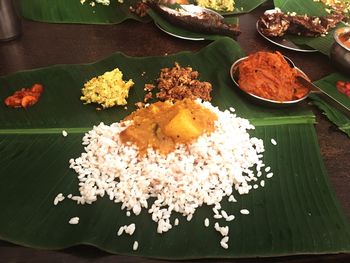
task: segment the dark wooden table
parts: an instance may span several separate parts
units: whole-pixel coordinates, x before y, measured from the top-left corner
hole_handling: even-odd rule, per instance
[[[211,43],[206,41],[188,41],[175,38],[162,32],[152,23],[145,24],[134,21],[127,21],[118,25],[81,25],[40,23],[29,21],[23,21],[23,34],[19,39],[9,42],[0,43],[0,75],[10,74],[17,71],[49,66],[56,64],[85,63],[96,61],[119,51],[131,56],[147,56],[171,54],[186,50],[191,51],[197,51]],[[319,110],[313,107],[317,120],[315,127],[317,132],[322,156],[328,172],[331,184],[342,207],[348,219],[350,220],[350,139],[340,131],[325,118]],[[165,262],[163,261],[114,255],[109,254],[92,247],[80,246],[60,251],[46,251],[27,248],[0,241],[0,262],[141,262]],[[255,25],[257,19],[266,7],[261,7],[250,13],[240,17],[240,26],[243,33],[239,36],[238,41],[246,53],[262,50],[278,50],[290,58],[313,80],[319,79],[334,71],[327,56],[317,53],[308,54],[290,51],[276,47],[260,37],[256,32]],[[305,256],[295,256],[279,258],[259,259],[223,260],[206,260],[206,262],[350,262],[350,254],[337,254],[339,255]],[[185,262],[204,262],[202,260]]]

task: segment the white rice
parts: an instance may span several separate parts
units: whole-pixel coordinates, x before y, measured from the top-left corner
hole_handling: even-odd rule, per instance
[[[158,224],[157,233],[164,233],[172,228],[170,218],[173,212],[177,212],[185,216],[187,220],[191,220],[197,208],[203,205],[214,205],[214,217],[222,217],[218,211],[221,207],[220,203],[226,195],[232,203],[236,201],[232,194],[236,191],[240,194],[248,194],[252,187],[249,183],[259,180],[253,173],[265,166],[262,160],[264,149],[263,140],[253,137],[251,138],[247,131],[255,128],[246,119],[240,118],[233,114],[233,109],[221,111],[207,102],[197,102],[217,114],[218,119],[215,123],[215,131],[210,134],[204,134],[189,146],[180,145],[172,152],[165,156],[152,149],[148,149],[146,156],[139,156],[137,146],[122,144],[119,137],[120,132],[127,128],[133,122],[114,123],[110,125],[100,124],[96,126],[83,137],[84,152],[78,158],[70,160],[70,166],[78,175],[80,196],[71,197],[79,204],[92,204],[100,197],[107,196],[116,203],[121,203],[123,209],[131,210],[135,215],[139,215],[142,209],[148,209],[152,219]],[[154,198],[154,202],[150,203],[150,198]]]
[[[214,225],[214,229],[222,235],[220,236],[227,236],[229,232],[229,227],[227,226],[221,227],[217,221]]]
[[[273,145],[277,145],[277,143],[275,139],[271,138],[271,142]]]
[[[69,224],[75,225],[79,223],[79,217],[74,217],[69,220]]]
[[[124,230],[126,234],[133,235],[133,233],[134,233],[136,229],[136,225],[133,223],[131,224],[127,226],[126,226],[125,230]]]
[[[235,216],[233,215],[229,215],[226,219],[227,222],[233,221],[235,218]]]
[[[129,225],[127,225],[121,226],[118,230],[117,235],[120,236],[125,232],[126,234],[133,235],[136,229],[136,225],[133,223]]]
[[[218,202],[217,201],[214,205],[214,209],[220,210],[221,208],[221,204]]]
[[[221,210],[221,214],[224,219],[226,219],[228,216],[227,212],[223,210]]]
[[[218,232],[220,232],[222,236],[227,236],[229,232],[229,227],[227,226],[223,227],[220,227],[220,231]]]
[[[264,187],[265,186],[265,182],[266,181],[262,180],[260,182],[261,187]]]
[[[215,218],[213,219],[221,219],[223,216],[219,214],[215,214],[213,217]]]
[[[59,202],[60,202],[64,200],[65,198],[62,193],[60,193],[55,197],[54,202],[55,207]]]
[[[133,245],[133,249],[135,252],[138,248],[138,241],[134,241]]]
[[[240,212],[240,213],[244,215],[248,215],[250,213],[249,210],[245,209],[241,209]]]
[[[126,227],[127,226],[121,226],[118,231],[117,234],[119,236],[121,236],[123,233]]]
[[[271,178],[273,175],[272,171],[270,174],[269,172],[266,176],[266,178]]]
[[[66,137],[67,137],[68,134],[67,131],[63,130],[62,133],[63,136]]]
[[[186,219],[187,221],[191,221],[191,220],[193,216],[193,214],[189,214]]]
[[[222,238],[221,242],[226,243],[228,242],[229,238],[230,237],[226,236]]]
[[[234,197],[233,195],[230,195],[228,199],[229,202],[237,202],[237,201]]]
[[[174,224],[175,226],[179,225],[179,219],[177,218],[175,218]]]
[[[220,242],[221,247],[225,248],[223,249],[228,249],[228,245],[227,242],[229,241],[229,237],[227,236],[226,236],[222,238]]]
[[[228,249],[228,244],[223,242],[220,242],[221,247],[225,248],[223,249]]]
[[[210,223],[208,218],[205,218],[204,223],[205,227],[209,227],[209,225]]]

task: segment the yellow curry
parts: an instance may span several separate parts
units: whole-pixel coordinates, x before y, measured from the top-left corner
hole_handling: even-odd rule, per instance
[[[214,131],[214,123],[217,119],[216,114],[191,100],[186,99],[175,103],[167,102],[157,102],[145,108],[140,109],[125,118],[125,120],[132,120],[133,124],[120,133],[120,137],[123,143],[130,142],[138,146],[140,154],[145,154],[149,147],[158,150],[162,154],[167,154],[174,150],[177,144],[188,144],[203,134]]]

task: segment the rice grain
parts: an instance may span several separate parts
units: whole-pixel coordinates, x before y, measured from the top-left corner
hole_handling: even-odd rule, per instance
[[[79,217],[74,217],[69,220],[69,224],[75,225],[79,223]]]
[[[248,215],[250,213],[249,210],[245,209],[241,209],[240,212],[240,213],[244,215]]]
[[[273,145],[277,145],[277,143],[275,139],[271,138],[271,142]]]
[[[138,241],[134,241],[133,245],[133,249],[135,252],[138,248]]]

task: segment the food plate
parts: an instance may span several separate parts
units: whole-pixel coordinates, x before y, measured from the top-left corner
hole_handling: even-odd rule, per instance
[[[210,39],[215,39],[216,35],[212,35],[199,32],[191,31],[187,29],[178,26],[171,23],[165,19],[160,15],[152,10],[150,9],[149,14],[153,19],[155,24],[159,29],[168,34],[174,37],[186,40],[199,41]],[[195,14],[204,12],[214,14],[223,20],[224,17],[218,13],[212,10],[205,8],[193,5],[179,5],[184,11]]]
[[[193,36],[188,36],[191,34],[186,34],[186,32],[184,31],[180,32],[184,34],[180,34],[175,32],[170,32],[172,31],[165,28],[161,25],[158,22],[154,21],[155,25],[162,31],[174,37],[181,39],[195,41],[202,41],[206,39],[203,37],[197,36],[199,37]],[[191,33],[193,32],[188,32]]]
[[[295,51],[308,53],[317,52],[319,51],[311,48],[296,46],[293,42],[289,41],[282,37],[269,37],[264,35],[261,31],[259,25],[259,21],[257,21],[256,24],[256,28],[258,33],[264,38],[270,42],[274,44],[283,48]]]
[[[295,105],[304,100],[312,93],[317,94],[323,98],[323,99],[342,112],[350,118],[350,107],[347,106],[347,101],[345,101],[337,94],[339,96],[333,96],[331,92],[327,92],[323,90],[311,83],[308,79],[307,75],[292,62],[288,57],[284,56],[285,60],[287,61],[290,66],[299,72],[298,76],[296,78],[296,82],[300,85],[304,87],[308,90],[303,96],[297,99],[286,101],[281,101],[273,100],[258,96],[254,94],[241,89],[238,83],[239,76],[239,72],[238,67],[241,62],[248,58],[248,57],[241,58],[233,63],[230,69],[230,74],[231,78],[237,87],[246,95],[251,99],[260,104],[267,106],[279,107],[283,107]]]

